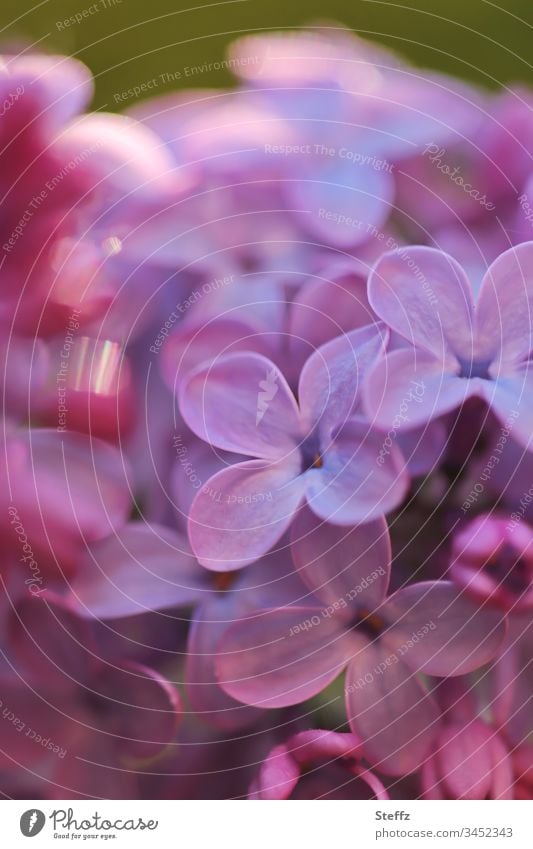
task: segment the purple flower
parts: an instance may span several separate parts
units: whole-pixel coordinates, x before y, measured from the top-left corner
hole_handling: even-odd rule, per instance
[[[377,315],[404,340],[403,347],[390,353],[370,371],[362,394],[367,415],[384,429],[402,427],[408,431],[460,406],[470,397],[480,397],[488,404],[500,421],[526,447],[533,428],[533,405],[531,401],[532,371],[530,367],[530,353],[532,348],[531,309],[533,294],[533,241],[510,249],[498,257],[485,274],[478,296],[475,300],[465,272],[453,258],[442,252],[428,247],[408,247],[386,254],[379,260],[369,278],[369,300]]]
[[[390,574],[390,551],[386,526],[382,520],[347,531],[337,526],[325,526],[308,510],[304,510],[294,530],[295,559],[303,580],[316,593],[316,604],[271,610],[231,626],[220,644],[217,670],[222,687],[231,695],[248,704],[271,708],[300,703],[321,691],[346,668],[345,692],[347,713],[352,731],[361,739],[366,759],[386,773],[401,774],[414,770],[428,754],[438,726],[439,712],[417,673],[440,676],[461,675],[486,663],[496,654],[505,633],[505,622],[497,612],[478,608],[450,582],[426,582],[408,586],[386,597]]]
[[[306,501],[318,516],[342,525],[368,521],[398,505],[405,493],[408,479],[398,452],[394,445],[381,464],[376,463],[382,439],[358,413],[358,390],[365,374],[382,354],[384,339],[381,328],[368,326],[335,339],[318,349],[306,362],[299,381],[298,405],[280,369],[265,357],[248,352],[225,356],[192,372],[180,391],[180,407],[183,417],[194,433],[215,447],[255,458],[230,466],[211,477],[195,497],[189,516],[189,535],[193,550],[202,565],[219,572],[246,566],[270,550],[289,527],[299,506]]]

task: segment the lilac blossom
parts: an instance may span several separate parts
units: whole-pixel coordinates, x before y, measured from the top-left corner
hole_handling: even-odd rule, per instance
[[[435,249],[424,247],[408,247],[386,254],[378,261],[369,278],[369,300],[377,315],[404,340],[404,344],[376,365],[369,374],[363,394],[367,414],[386,430],[390,427],[409,388],[417,383],[425,387],[421,404],[410,404],[404,425],[405,429],[416,427],[459,407],[472,397],[482,397],[504,426],[514,417],[513,435],[524,447],[528,446],[533,424],[533,409],[529,401],[531,334],[530,312],[531,300],[530,266],[533,261],[533,243],[528,242],[509,249],[495,260],[485,274],[476,301],[464,270],[452,257]]]
[[[299,381],[298,405],[283,375],[272,362],[257,354],[245,353],[225,356],[192,372],[180,393],[180,408],[186,423],[199,437],[218,448],[255,458],[232,465],[210,478],[194,499],[189,516],[189,535],[194,553],[205,567],[220,571],[241,567],[256,560],[277,543],[290,524],[299,506],[306,500],[317,515],[343,525],[370,520],[397,505],[406,491],[407,477],[395,445],[380,466],[376,461],[381,439],[357,412],[358,391],[367,368],[381,356],[384,340],[380,326],[370,326],[339,337],[316,351],[306,362]]]
[[[325,536],[322,522],[307,509],[301,515],[295,534],[296,562],[303,579],[316,595],[316,603],[278,608],[234,624],[223,637],[216,666],[222,686],[232,696],[248,704],[270,708],[299,703],[320,692],[346,668],[345,692],[347,716],[353,733],[361,739],[366,759],[385,773],[402,774],[414,770],[422,762],[432,747],[439,724],[439,711],[418,674],[445,676],[462,675],[483,665],[496,655],[505,633],[505,621],[496,611],[475,606],[449,581],[414,583],[386,597],[390,574],[390,555],[387,528],[379,521],[347,531],[337,526],[329,526]]]

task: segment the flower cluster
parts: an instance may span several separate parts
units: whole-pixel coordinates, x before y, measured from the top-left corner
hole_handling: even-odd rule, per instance
[[[395,55],[332,27],[242,38],[233,44],[227,64],[240,78],[232,90],[192,90],[143,102],[124,115],[82,112],[91,98],[91,75],[74,59],[28,53],[3,57],[0,72],[1,294],[3,420],[0,529],[3,547],[0,605],[0,790],[10,798],[533,799],[533,760],[530,662],[533,645],[533,246],[528,198],[533,198],[533,100],[522,88],[494,93],[407,65]]]

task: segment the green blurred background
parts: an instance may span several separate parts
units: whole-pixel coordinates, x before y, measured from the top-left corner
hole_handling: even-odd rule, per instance
[[[125,108],[150,92],[118,102],[114,96],[162,74],[169,74],[168,82],[159,82],[154,94],[164,94],[181,86],[225,86],[232,78],[225,70],[206,70],[187,78],[185,68],[222,60],[227,44],[240,33],[295,27],[311,22],[341,23],[351,27],[360,34],[394,47],[420,65],[441,69],[492,87],[517,80],[533,82],[533,0],[505,0],[505,5],[487,0],[425,0],[397,2],[378,0],[236,0],[198,3],[193,0],[39,0],[0,0],[0,28],[3,42],[11,48],[31,44],[53,51],[76,55],[90,66],[96,78],[96,106],[111,109]],[[84,16],[80,22],[66,20],[77,15]]]

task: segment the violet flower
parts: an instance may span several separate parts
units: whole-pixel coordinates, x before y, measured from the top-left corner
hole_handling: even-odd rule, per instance
[[[532,373],[530,367],[532,343],[531,318],[533,241],[512,248],[498,257],[485,274],[476,301],[464,270],[454,259],[443,252],[427,247],[408,247],[386,254],[378,261],[369,278],[369,300],[377,315],[408,344],[391,352],[370,371],[363,394],[366,414],[385,430],[391,428],[397,416],[402,412],[401,427],[407,430],[419,426],[460,406],[470,397],[480,397],[487,403],[503,425],[513,429],[514,438],[527,448],[533,427],[533,407],[530,402]],[[410,403],[408,391],[415,384],[422,387],[417,403]]]
[[[217,571],[240,568],[258,559],[276,544],[289,527],[299,506],[306,500],[316,514],[342,526],[367,521],[387,512],[399,503],[406,492],[407,478],[398,450],[393,446],[381,465],[376,462],[382,439],[357,412],[359,386],[371,365],[381,356],[384,341],[381,328],[368,326],[335,339],[318,349],[307,361],[299,378],[298,405],[282,373],[271,361],[255,353],[241,353],[225,356],[192,372],[180,391],[180,406],[183,417],[194,433],[215,447],[256,458],[230,466],[212,477],[196,495],[189,516],[189,536],[193,550],[202,565]]]
[[[347,715],[352,731],[361,739],[366,759],[385,773],[404,774],[418,767],[430,750],[438,727],[439,712],[417,673],[441,676],[462,675],[484,664],[496,655],[505,633],[505,622],[496,611],[478,608],[450,582],[438,581],[410,585],[386,597],[390,574],[390,553],[386,528],[380,521],[348,531],[337,526],[329,526],[325,535],[322,522],[307,509],[301,515],[295,532],[297,565],[304,581],[316,594],[316,604],[273,609],[231,626],[221,641],[216,667],[221,685],[230,695],[248,704],[271,708],[300,703],[321,691],[346,668],[345,690]]]

